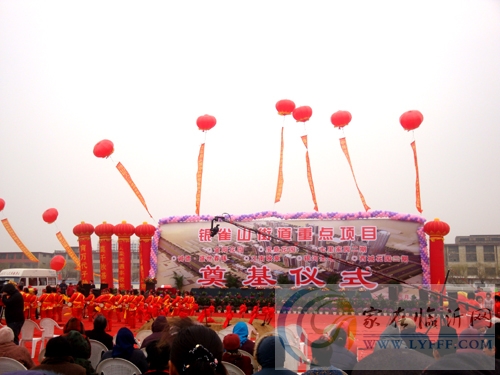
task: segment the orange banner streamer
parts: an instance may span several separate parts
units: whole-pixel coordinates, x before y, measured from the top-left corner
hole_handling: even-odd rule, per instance
[[[137,187],[133,181],[129,173],[121,163],[119,161],[116,167],[120,173],[124,178],[132,189],[148,213],[151,218],[153,218],[147,207],[145,200]]]
[[[39,261],[27,248],[19,238],[11,226],[7,218],[1,220],[3,225],[5,228],[7,232],[16,244],[30,261],[35,262],[39,262]]]
[[[78,269],[80,269],[80,261],[64,237],[61,232],[57,232],[56,235],[57,238],[70,257],[73,261]]]
[[[353,169],[349,154],[347,145],[346,140],[345,138],[340,138],[340,143],[342,150],[344,153],[348,162],[357,189],[361,200],[364,207],[365,211],[368,211],[370,208],[367,204],[364,197],[359,188],[357,182]]]
[[[309,156],[308,152],[307,135],[303,135],[305,136],[301,136],[301,138],[306,148],[306,159],[307,173],[307,177],[314,205],[314,210],[318,212],[318,207],[316,197],[314,185],[312,175]]]
[[[204,155],[204,151],[205,145],[203,142],[200,147],[198,159],[198,168],[196,177],[197,183],[196,204],[196,215],[198,215],[199,217],[200,207],[201,196],[202,182],[203,167]]]
[[[417,155],[416,144],[414,140],[411,144],[414,156],[414,161],[416,173],[416,207],[420,214],[422,212],[421,202],[420,193],[419,175],[418,164]]]
[[[283,186],[284,182],[283,173],[283,163],[284,141],[284,127],[282,127],[281,132],[281,143],[280,156],[279,169],[277,186],[275,198],[275,203],[280,202],[280,201],[282,194]]]

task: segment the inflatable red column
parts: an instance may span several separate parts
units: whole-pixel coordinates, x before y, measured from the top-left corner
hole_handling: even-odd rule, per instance
[[[140,278],[140,289],[145,291],[146,285],[144,281],[149,274],[150,262],[151,239],[154,234],[156,229],[153,225],[144,222],[135,228],[135,234],[140,238],[139,242]]]
[[[430,274],[430,281],[433,290],[441,291],[442,287],[445,282],[445,270],[444,247],[444,237],[450,232],[450,227],[447,223],[443,222],[436,218],[434,221],[427,222],[424,226],[424,231],[429,237],[429,252]]]
[[[112,248],[112,243],[111,238],[114,233],[114,225],[107,223],[105,220],[103,223],[96,226],[95,231],[96,235],[99,236],[99,252],[100,264],[101,286],[102,290],[102,284],[107,284],[107,288],[113,288],[113,271]]]
[[[78,238],[79,243],[80,261],[81,280],[83,285],[90,284],[90,281],[93,280],[93,266],[92,249],[91,240],[90,236],[94,233],[94,226],[83,221],[77,225],[73,228],[73,232]]]
[[[119,286],[120,290],[131,290],[131,249],[130,238],[135,232],[135,227],[131,224],[126,223],[126,221],[122,221],[122,223],[115,226],[114,229],[114,233],[118,238],[118,274]]]

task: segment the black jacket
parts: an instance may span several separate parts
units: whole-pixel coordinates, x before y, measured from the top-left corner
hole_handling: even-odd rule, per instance
[[[24,301],[22,296],[17,289],[13,284],[7,284],[3,287],[2,291],[8,294],[2,296],[2,301],[5,306],[5,317],[7,324],[12,323],[18,322],[23,323],[25,319],[24,318]]]

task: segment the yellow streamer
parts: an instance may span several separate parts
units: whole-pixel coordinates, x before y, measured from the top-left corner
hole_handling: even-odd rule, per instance
[[[148,213],[151,218],[153,218],[147,207],[145,200],[137,187],[133,181],[129,173],[126,169],[120,162],[117,163],[116,167],[120,173],[124,178],[132,189]]]
[[[284,141],[284,127],[282,127],[281,132],[281,141],[280,158],[279,167],[278,180],[276,193],[275,198],[275,203],[279,202],[281,198],[282,194],[283,186],[284,182],[283,171],[283,163]]]
[[[307,135],[303,135],[305,136],[301,136],[301,138],[306,148],[306,159],[307,173],[307,177],[314,205],[314,210],[318,212],[318,205],[316,199],[315,190],[312,175],[309,156],[308,152],[308,148]]]
[[[56,232],[56,236],[61,244],[68,254],[75,264],[77,268],[80,268],[80,261],[64,237],[61,232]]]
[[[198,168],[196,177],[197,181],[196,205],[196,215],[198,215],[199,217],[200,207],[201,196],[202,182],[203,168],[205,143],[202,143],[200,147],[198,159]]]
[[[39,261],[28,249],[19,238],[11,226],[7,218],[1,220],[3,225],[8,233],[17,245],[30,261],[35,262],[39,262]]]
[[[411,144],[414,156],[414,161],[416,173],[416,184],[415,182],[416,188],[416,207],[420,214],[422,212],[421,202],[420,193],[419,175],[418,164],[417,155],[416,144],[414,140]]]
[[[370,208],[367,204],[364,197],[359,188],[357,182],[353,169],[350,158],[346,141],[346,139],[341,137],[340,142],[342,150],[344,153],[348,162],[357,189],[361,200],[364,207],[365,211],[368,211]]]

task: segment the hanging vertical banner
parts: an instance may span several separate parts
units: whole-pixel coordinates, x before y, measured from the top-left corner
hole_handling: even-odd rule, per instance
[[[204,155],[205,143],[202,143],[200,147],[198,159],[198,168],[196,176],[197,183],[196,202],[196,215],[198,215],[199,217],[200,209],[201,193],[202,185],[203,165],[204,159]]]
[[[282,126],[281,133],[281,141],[280,156],[279,169],[277,186],[275,198],[275,203],[280,202],[281,197],[283,188],[284,181],[283,174],[283,164],[284,142],[284,126]]]
[[[135,227],[132,225],[125,222],[127,221],[122,221],[122,223],[115,226],[114,230],[114,234],[118,237],[118,258],[119,262],[118,267],[118,278],[119,286],[120,290],[131,290],[131,247],[130,238],[135,232]]]
[[[3,225],[10,236],[23,253],[24,253],[29,260],[33,262],[39,262],[39,261],[28,249],[19,238],[11,226],[7,218],[1,220]]]
[[[366,203],[365,199],[358,186],[356,178],[353,169],[350,158],[346,141],[345,136],[344,138],[340,138],[340,143],[342,150],[344,153],[348,162],[357,189],[361,200],[364,207],[365,211],[368,211],[370,208]]]
[[[140,277],[140,289],[145,291],[146,287],[145,280],[149,275],[150,265],[150,255],[152,244],[151,240],[156,230],[154,226],[146,222],[142,222],[144,223],[135,228],[135,233],[139,238],[139,255],[140,265],[139,269]]]
[[[104,222],[96,226],[95,231],[96,235],[99,236],[99,248],[100,268],[100,272],[101,284],[107,284],[108,288],[113,288],[113,275],[112,252],[112,245],[111,238],[114,233],[114,225]]]
[[[94,233],[94,229],[93,225],[83,222],[77,225],[73,228],[73,232],[78,238],[79,243],[80,261],[80,270],[81,274],[80,278],[83,284],[90,284],[93,279],[94,272],[93,271],[92,246],[90,236]]]
[[[61,232],[60,231],[56,233],[56,236],[59,241],[68,254],[75,264],[77,269],[80,269],[80,261],[79,259],[71,248]]]
[[[307,173],[307,177],[312,196],[313,201],[314,205],[314,210],[318,212],[318,207],[316,198],[314,185],[312,175],[309,156],[308,151],[307,135],[303,135],[305,136],[301,136],[301,138],[306,148],[306,159]]]
[[[413,151],[414,157],[414,161],[416,173],[416,184],[415,182],[416,190],[416,207],[419,212],[422,213],[420,193],[419,175],[418,164],[417,155],[416,144],[414,140],[412,143],[411,141],[411,146]]]
[[[120,161],[116,166],[116,167],[120,173],[124,178],[132,189],[148,213],[151,218],[152,218],[152,216],[147,207],[145,200],[137,187],[133,181],[129,173],[121,163]]]

